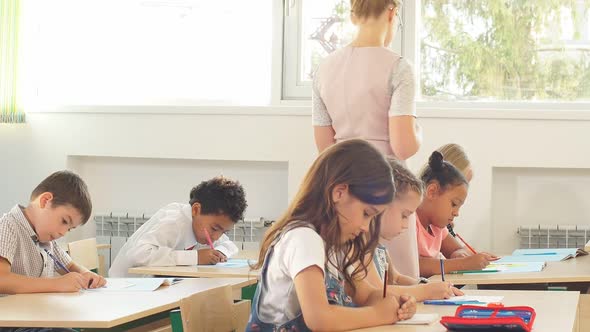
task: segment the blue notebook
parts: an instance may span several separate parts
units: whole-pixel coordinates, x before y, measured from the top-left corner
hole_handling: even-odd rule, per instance
[[[508,263],[531,262],[547,262],[562,261],[582,255],[588,255],[588,252],[581,249],[573,248],[549,248],[545,249],[518,249],[513,252],[511,256],[505,256],[494,263]]]
[[[514,262],[510,263],[502,262],[499,260],[490,264],[485,268],[481,270],[461,270],[452,272],[450,273],[457,274],[479,274],[502,273],[516,273],[535,272],[539,272],[543,270],[546,265],[546,262]],[[509,257],[514,257],[512,256],[506,256]]]

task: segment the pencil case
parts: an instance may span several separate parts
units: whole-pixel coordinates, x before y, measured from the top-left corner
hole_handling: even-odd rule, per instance
[[[511,307],[462,305],[457,308],[454,316],[443,316],[440,322],[444,327],[451,331],[469,331],[488,332],[495,331],[518,332],[531,332],[536,314],[533,308],[526,306],[511,306]]]

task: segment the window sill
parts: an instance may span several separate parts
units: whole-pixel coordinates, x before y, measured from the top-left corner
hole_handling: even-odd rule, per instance
[[[583,104],[576,104],[566,106],[562,104],[545,104],[520,106],[516,104],[501,107],[491,104],[475,104],[458,106],[450,104],[418,102],[417,107],[418,117],[426,119],[445,118],[468,119],[543,120],[590,120],[590,108]],[[225,115],[248,116],[311,116],[311,106],[309,102],[284,102],[279,105],[255,106],[178,106],[154,105],[146,106],[114,105],[94,105],[64,106],[41,110],[27,111],[34,114],[45,113],[100,114],[146,114],[169,115]]]

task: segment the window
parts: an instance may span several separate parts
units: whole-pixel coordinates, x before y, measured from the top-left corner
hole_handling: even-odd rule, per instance
[[[590,99],[590,1],[584,0],[561,1],[545,0],[523,1],[487,0],[454,1],[422,0],[421,5],[420,57],[421,91],[423,100],[478,101],[586,101]]]
[[[27,100],[47,105],[168,105],[220,104],[251,105],[268,104],[270,99],[272,40],[272,0],[245,1],[241,0],[212,1],[208,0],[56,0],[52,1],[36,1],[26,9],[24,21],[29,23],[24,42],[30,56],[26,60],[30,64],[26,77],[28,91]]]
[[[355,28],[350,21],[350,0],[284,0],[285,8],[283,74],[283,89],[282,93],[283,99],[309,99],[311,95],[311,83],[314,72],[321,59],[333,51],[346,45],[351,42],[354,36]],[[401,51],[401,34],[398,30],[392,47],[399,52]]]
[[[533,101],[562,107],[565,101],[568,106],[587,105],[590,100],[590,0],[570,0],[566,1],[544,0],[519,1],[515,0],[476,0],[464,1],[442,0],[421,0],[403,2],[403,28],[397,32],[393,48],[412,62],[420,85],[417,100],[427,102],[447,101],[459,105],[470,105],[466,102],[495,102],[505,105],[516,103],[530,105]],[[335,47],[341,47],[350,41],[354,30],[349,21],[350,0],[315,1],[311,0],[286,0],[284,42],[283,99],[310,99],[310,81],[316,64]]]

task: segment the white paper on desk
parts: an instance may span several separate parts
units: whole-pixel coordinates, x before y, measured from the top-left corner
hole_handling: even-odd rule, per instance
[[[455,296],[448,299],[442,301],[456,302],[454,301],[476,301],[484,303],[487,303],[500,302],[503,300],[504,296],[475,296],[466,295],[462,296]]]
[[[115,292],[120,291],[124,292],[135,291],[153,291],[164,285],[168,286],[178,282],[179,279],[175,278],[106,278],[107,283],[104,287],[92,289],[88,289],[85,291],[102,292]]]
[[[439,319],[439,315],[435,313],[429,314],[422,314],[416,313],[413,317],[407,320],[403,320],[396,322],[396,325],[428,325],[438,320]]]
[[[252,264],[256,263],[256,260],[240,259],[229,259],[225,262],[221,262],[214,265],[199,265],[199,267],[214,267],[233,268],[240,268],[249,267],[251,263]]]

